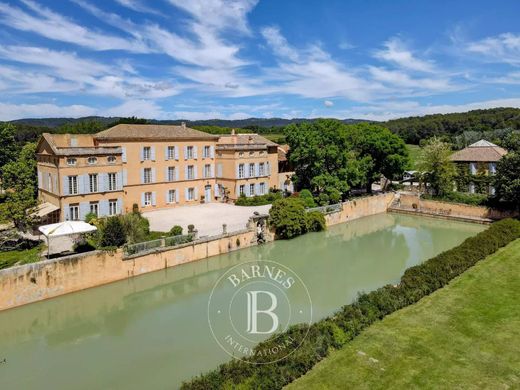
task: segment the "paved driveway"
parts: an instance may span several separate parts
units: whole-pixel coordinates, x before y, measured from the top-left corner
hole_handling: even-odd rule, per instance
[[[150,220],[150,230],[167,232],[175,225],[179,225],[183,227],[183,233],[187,232],[187,226],[192,223],[198,231],[199,236],[216,235],[222,233],[222,224],[227,224],[227,231],[231,232],[244,229],[250,216],[257,210],[260,214],[268,213],[271,205],[249,207],[218,203],[208,203],[199,205],[189,206],[185,206],[169,209],[164,209],[155,211],[145,212],[142,215]]]

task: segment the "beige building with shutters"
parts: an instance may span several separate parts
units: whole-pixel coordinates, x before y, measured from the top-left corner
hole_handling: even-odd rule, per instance
[[[256,134],[235,134],[227,136],[212,135],[185,126],[121,124],[93,135],[45,134],[40,139],[37,150],[39,197],[48,215],[47,222],[70,220],[83,220],[89,212],[104,216],[130,212],[135,207],[142,211],[210,202],[234,200],[242,193],[246,196],[265,194],[278,185],[276,144]]]

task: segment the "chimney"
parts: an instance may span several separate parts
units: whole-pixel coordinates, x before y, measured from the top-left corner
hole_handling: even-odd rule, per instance
[[[235,134],[235,130],[234,127],[231,131],[231,135],[235,135],[236,133]]]
[[[181,122],[181,125],[182,129],[186,129],[186,123],[185,122]]]

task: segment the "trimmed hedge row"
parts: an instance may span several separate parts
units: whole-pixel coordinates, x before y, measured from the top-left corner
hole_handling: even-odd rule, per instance
[[[458,246],[405,271],[398,286],[388,285],[366,294],[361,294],[355,302],[345,306],[333,315],[323,319],[311,326],[299,325],[292,326],[286,333],[296,339],[308,330],[309,332],[302,345],[293,354],[282,360],[272,364],[251,364],[236,359],[223,364],[218,369],[183,383],[182,389],[202,390],[223,388],[228,389],[279,389],[306,373],[317,363],[328,355],[330,350],[340,348],[359,334],[363,329],[389,314],[418,301],[425,296],[444,286],[466,270],[504,246],[520,237],[520,222],[512,219],[505,219],[492,225],[486,230],[466,240]],[[273,337],[257,345],[256,350],[263,350],[277,345]],[[254,362],[261,362],[263,357],[256,355],[249,359]]]

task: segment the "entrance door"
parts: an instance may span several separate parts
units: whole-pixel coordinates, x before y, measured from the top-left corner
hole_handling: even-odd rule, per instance
[[[212,199],[211,192],[211,185],[207,185],[206,187],[205,185],[205,203],[207,203],[211,202],[211,197]]]

